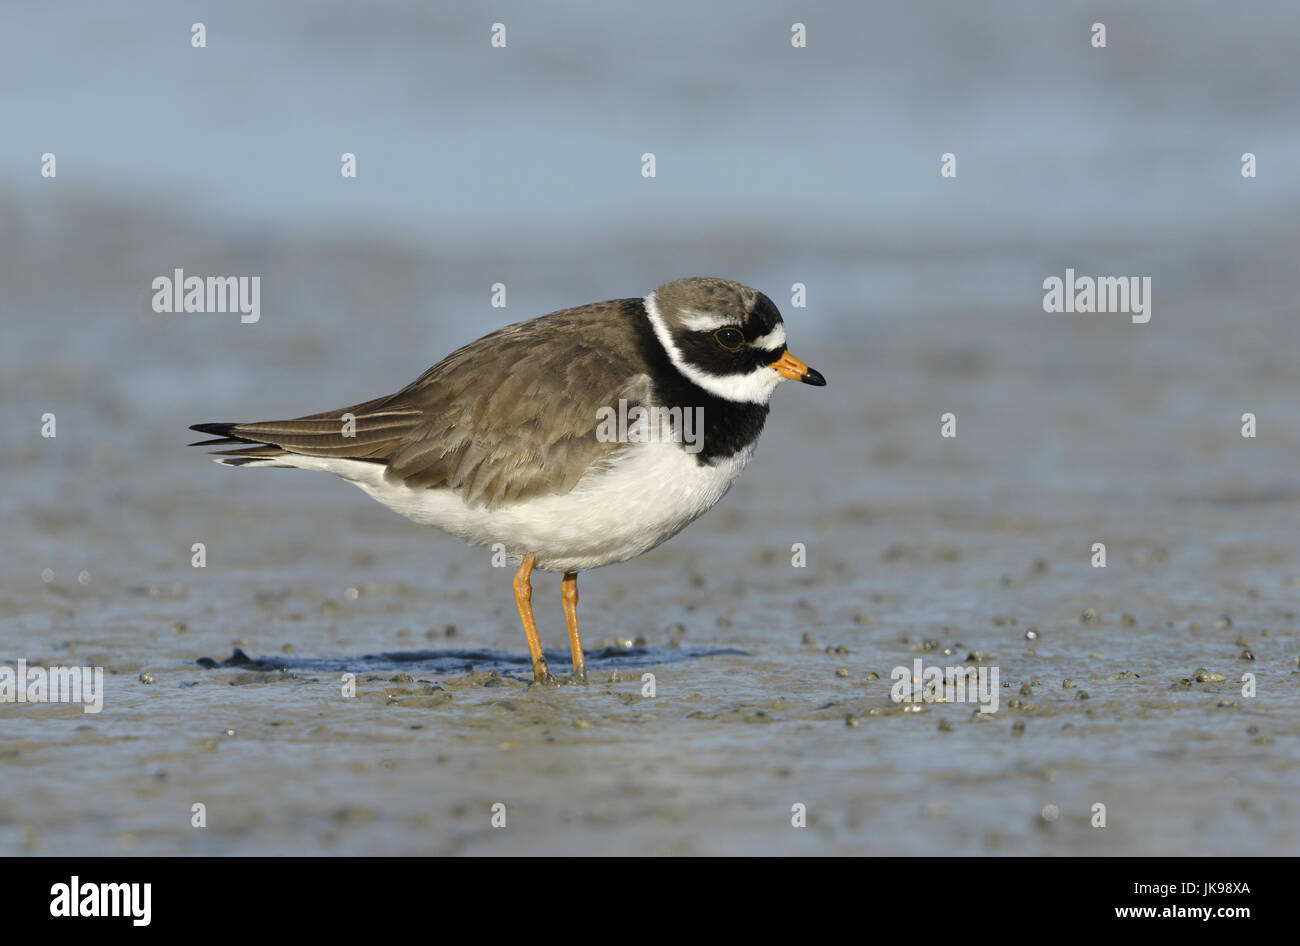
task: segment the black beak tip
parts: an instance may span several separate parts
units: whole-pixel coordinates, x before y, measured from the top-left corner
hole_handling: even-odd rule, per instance
[[[826,386],[827,382],[823,375],[815,369],[809,368],[805,374],[799,379],[803,383],[815,386]]]

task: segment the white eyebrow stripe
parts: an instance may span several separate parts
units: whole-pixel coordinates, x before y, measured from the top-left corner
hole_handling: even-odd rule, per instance
[[[784,328],[782,324],[776,324],[770,333],[750,341],[751,346],[757,348],[765,350],[776,350],[786,345],[787,341],[787,337]]]
[[[713,331],[726,326],[735,324],[733,319],[712,313],[689,310],[682,310],[678,314],[681,324],[687,329],[693,331]]]

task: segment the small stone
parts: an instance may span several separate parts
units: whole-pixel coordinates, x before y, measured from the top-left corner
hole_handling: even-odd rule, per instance
[[[1022,682],[1019,689],[1019,694],[1022,696],[1032,696],[1032,688],[1028,682]]]
[[[1098,611],[1094,608],[1088,608],[1083,611],[1080,617],[1081,624],[1090,625],[1097,625],[1100,621],[1100,616]]]
[[[1031,626],[1025,631],[1025,638],[1028,640],[1038,640],[1040,635],[1038,628]]]
[[[941,719],[938,724],[938,731],[943,732],[949,732],[953,731],[953,725],[946,719]]]
[[[847,728],[856,728],[860,726],[860,720],[856,716],[849,714],[845,716],[844,721]]]
[[[1022,736],[1027,728],[1024,720],[1017,720],[1012,727],[1012,734],[1015,736]]]
[[[1232,627],[1232,621],[1230,617],[1225,614],[1216,620],[1214,626],[1217,629],[1224,629]]]
[[[846,678],[849,676],[849,672],[847,668],[842,667],[838,667],[835,671],[835,676],[839,678]]]
[[[156,682],[156,679],[153,674],[146,672],[140,672],[138,680],[143,684],[152,684]]]
[[[1080,690],[1077,695],[1076,699],[1081,701],[1090,699],[1089,694],[1085,691]]]
[[[1077,683],[1073,679],[1067,678],[1062,681],[1062,687],[1065,689],[1072,689],[1077,688]]]
[[[1199,683],[1221,683],[1226,681],[1226,675],[1203,668],[1198,668],[1194,674],[1195,681]]]

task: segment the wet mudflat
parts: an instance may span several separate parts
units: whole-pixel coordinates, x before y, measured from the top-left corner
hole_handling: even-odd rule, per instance
[[[1125,372],[1120,348],[1088,411],[1074,413],[1034,367],[988,348],[967,349],[968,393],[956,444],[939,441],[937,409],[915,407],[909,374],[936,364],[931,384],[952,386],[951,358],[935,360],[886,334],[873,342],[881,370],[865,379],[844,353],[805,348],[832,381],[824,392],[781,388],[755,463],[719,508],[649,556],[581,577],[590,685],[531,686],[507,570],[491,568],[490,554],[404,522],[342,482],[305,472],[225,470],[180,447],[196,394],[114,448],[102,423],[97,447],[69,440],[69,457],[23,456],[9,497],[26,533],[7,549],[0,615],[7,647],[29,661],[106,667],[105,711],[93,716],[69,706],[0,706],[0,844],[7,853],[992,853],[997,854],[1290,853],[1297,843],[1300,766],[1299,567],[1290,525],[1298,503],[1275,443],[1247,456],[1211,413],[1170,411],[1133,429],[1122,403],[1167,404],[1183,373]],[[998,668],[998,711],[979,715],[974,703],[900,704],[890,699],[892,670],[924,666]],[[567,667],[557,576],[536,575],[534,600],[554,669]],[[1039,409],[1069,425],[1069,443],[1040,432]],[[1294,394],[1293,378],[1260,372],[1277,399]],[[1093,541],[1108,543],[1107,568],[1091,567]],[[207,568],[191,567],[191,545],[206,543]],[[193,804],[206,805],[207,828],[191,827]],[[1244,672],[1256,675],[1257,696],[1242,696]],[[794,543],[806,546],[806,568],[792,566]],[[1093,827],[1095,804],[1105,804],[1106,828]],[[806,810],[806,828],[791,826],[797,804]]]

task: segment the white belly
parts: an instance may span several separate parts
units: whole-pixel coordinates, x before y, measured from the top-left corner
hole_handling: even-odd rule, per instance
[[[291,455],[250,465],[288,466],[332,472],[357,485],[376,500],[417,523],[434,526],[476,545],[502,544],[512,559],[535,553],[538,568],[555,571],[580,571],[629,559],[666,541],[717,503],[735,481],[754,452],[752,446],[713,465],[701,465],[674,442],[657,442],[631,445],[610,468],[594,472],[581,479],[572,491],[489,508],[465,504],[455,492],[445,489],[412,488],[383,479],[384,466],[361,461]]]

